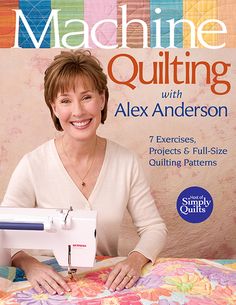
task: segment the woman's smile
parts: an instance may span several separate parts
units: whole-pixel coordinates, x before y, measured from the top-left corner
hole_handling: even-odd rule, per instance
[[[92,117],[91,119],[81,120],[72,121],[71,124],[72,125],[76,128],[79,129],[83,129],[87,128],[90,124],[92,120]]]

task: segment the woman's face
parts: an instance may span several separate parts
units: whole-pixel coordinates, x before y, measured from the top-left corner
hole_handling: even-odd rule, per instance
[[[93,89],[91,82],[86,82],[86,87],[84,81],[79,77],[75,80],[75,84],[74,88],[64,92],[58,92],[57,96],[52,105],[54,113],[58,118],[63,129],[65,134],[75,139],[80,140],[88,140],[95,136],[97,128],[101,122],[101,111],[104,107],[105,103],[105,98],[104,94],[100,94],[97,90]]]

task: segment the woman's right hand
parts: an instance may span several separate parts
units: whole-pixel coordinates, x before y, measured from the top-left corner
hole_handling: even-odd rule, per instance
[[[57,294],[61,295],[65,293],[70,291],[70,288],[64,279],[60,274],[53,270],[53,268],[40,262],[31,256],[20,250],[12,259],[12,265],[20,268],[24,271],[27,279],[31,284],[34,289],[39,293],[47,292],[51,294]]]

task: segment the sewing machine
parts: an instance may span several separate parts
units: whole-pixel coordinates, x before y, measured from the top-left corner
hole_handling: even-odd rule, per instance
[[[74,211],[71,209],[51,209],[29,208],[10,208],[0,207],[0,265],[10,265],[10,251],[7,249],[48,249],[52,250],[60,266],[68,266],[68,273],[71,275],[75,267],[92,267],[94,263],[96,251],[96,211],[84,211],[80,210]]]

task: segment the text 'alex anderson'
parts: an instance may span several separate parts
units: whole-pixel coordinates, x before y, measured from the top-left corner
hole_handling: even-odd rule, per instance
[[[177,103],[174,105],[163,105],[162,103],[158,102],[153,106],[148,105],[132,104],[129,102],[124,103],[120,102],[115,110],[114,115],[116,117],[228,117],[228,110],[227,106],[223,105],[222,106],[216,105],[207,105],[195,106],[191,105],[191,106],[184,104],[186,103],[182,101]]]

